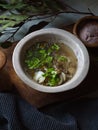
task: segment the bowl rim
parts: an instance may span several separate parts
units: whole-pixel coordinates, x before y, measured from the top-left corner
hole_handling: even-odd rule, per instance
[[[76,23],[74,25],[73,30],[73,34],[77,35],[77,28],[79,25],[80,24],[84,21],[92,19],[90,20],[94,19],[92,20],[98,20],[98,16],[85,16],[76,21]]]
[[[62,92],[65,91],[70,90],[76,87],[77,86],[83,81],[87,74],[89,69],[89,56],[88,52],[86,48],[80,40],[74,35],[69,32],[62,29],[54,28],[46,28],[44,29],[40,29],[42,30],[35,31],[29,34],[19,41],[15,48],[13,52],[12,61],[14,69],[16,73],[22,81],[32,88],[41,92],[52,93]],[[64,36],[65,34],[70,38],[71,36],[72,40],[75,40],[76,44],[77,42],[79,46],[83,51],[83,55],[85,55],[84,61],[86,64],[85,66],[84,64],[84,69],[81,70],[81,76],[79,76],[78,80],[77,78],[75,82],[71,82],[72,83],[70,86],[70,82],[68,82],[65,84],[67,85],[63,84],[59,86],[51,87],[43,87],[43,85],[41,85],[35,82],[31,82],[31,81],[24,73],[21,66],[20,65],[19,63],[18,65],[20,58],[19,56],[22,48],[28,40],[32,39],[33,36],[34,38],[34,36],[42,34],[43,32],[43,34],[50,33],[62,35]],[[33,86],[30,84],[33,83]]]

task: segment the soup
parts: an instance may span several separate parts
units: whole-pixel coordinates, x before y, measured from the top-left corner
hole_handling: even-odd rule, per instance
[[[27,74],[36,82],[45,86],[58,86],[67,82],[73,77],[76,71],[77,67],[77,59],[73,51],[68,46],[63,43],[49,43],[45,41],[41,42],[39,42],[34,44],[28,49],[26,50],[24,58],[24,69]]]

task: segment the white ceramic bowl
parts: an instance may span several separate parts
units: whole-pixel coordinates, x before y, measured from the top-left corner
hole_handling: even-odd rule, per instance
[[[72,89],[76,87],[83,81],[87,74],[89,67],[89,56],[86,48],[83,44],[77,37],[70,33],[61,29],[53,28],[49,28],[45,29],[42,29],[31,33],[23,38],[17,45],[14,50],[13,55],[13,66],[17,74],[23,82],[32,88],[42,92],[53,93],[65,91]],[[66,83],[59,86],[53,87],[46,87],[35,82],[25,74],[25,73],[22,66],[22,58],[25,52],[25,50],[31,46],[32,46],[32,41],[38,42],[39,41],[44,41],[42,40],[46,41],[59,42],[63,43],[67,45],[72,49],[75,54],[77,58],[77,69],[75,74],[72,79],[67,82]]]

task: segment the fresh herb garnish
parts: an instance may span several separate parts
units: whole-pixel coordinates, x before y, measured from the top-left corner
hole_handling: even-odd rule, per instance
[[[65,55],[65,49],[66,48],[62,49],[62,43],[50,43],[43,41],[42,42],[38,42],[29,48],[26,52],[24,59],[26,69],[25,69],[31,76],[34,80],[35,81],[46,86],[57,86],[62,84],[71,78],[72,76],[68,68],[68,66],[71,67],[70,65],[71,65],[69,61],[70,61],[69,57]],[[73,69],[73,66],[72,67]]]
[[[55,43],[50,47],[54,50],[59,50],[60,49],[59,45],[58,45]]]
[[[49,70],[48,68],[43,76],[47,79],[46,80],[48,79],[47,85],[50,86],[56,86],[58,83],[60,79],[59,79],[57,71],[53,68],[49,68]]]
[[[59,56],[58,59],[58,61],[62,61],[66,62],[68,60],[66,56]]]
[[[53,60],[53,58],[52,53],[54,49],[55,51],[59,50],[60,47],[56,44],[51,45],[49,49],[45,47],[47,46],[41,43],[41,46],[40,43],[37,43],[37,49],[33,48],[35,49],[31,49],[27,51],[26,55],[25,62],[29,70],[30,69],[35,69],[39,67],[41,67],[46,64],[50,67],[51,64]],[[43,49],[44,48],[46,49]]]
[[[34,57],[31,59],[26,59],[25,62],[26,63],[28,68],[30,69],[34,69],[39,67],[40,60],[38,58]]]

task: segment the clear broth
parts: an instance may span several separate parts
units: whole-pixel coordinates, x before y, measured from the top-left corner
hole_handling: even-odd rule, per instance
[[[43,41],[44,42],[36,43],[33,45],[26,51],[24,59],[24,68],[26,73],[36,82],[45,86],[58,86],[67,82],[73,77],[76,71],[77,67],[77,59],[74,53],[71,48],[70,48],[66,45],[63,43],[50,43]],[[41,79],[39,81],[38,77],[38,74],[40,74],[39,78]],[[46,60],[45,63],[43,63],[44,61],[45,60]],[[46,58],[44,55],[47,55]],[[43,83],[41,80],[44,80]],[[43,54],[39,54],[41,53],[43,53]],[[33,61],[30,60],[33,59]],[[36,67],[33,66],[36,65]],[[30,66],[31,63],[31,68]],[[51,51],[52,49],[52,53]],[[43,58],[45,57],[45,59]],[[40,53],[39,52],[40,50]],[[30,54],[31,53],[33,54]],[[51,54],[48,54],[49,53]],[[33,64],[34,63],[36,64]]]

